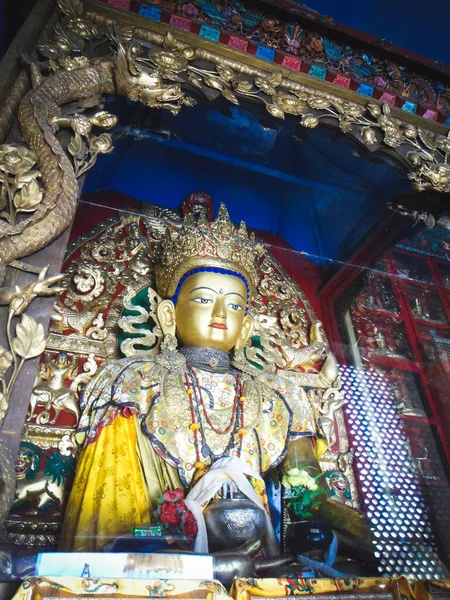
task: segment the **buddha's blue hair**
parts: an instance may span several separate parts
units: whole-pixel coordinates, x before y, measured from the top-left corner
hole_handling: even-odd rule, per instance
[[[246,310],[247,312],[250,298],[250,289],[247,281],[245,277],[241,274],[235,271],[218,267],[210,267],[206,266],[193,269],[185,273],[180,280],[178,284],[175,292],[171,299],[174,304],[176,304],[178,300],[179,293],[183,284],[190,276],[200,272],[209,272],[218,273],[226,275],[230,275],[238,278],[242,280],[245,284],[247,293]]]

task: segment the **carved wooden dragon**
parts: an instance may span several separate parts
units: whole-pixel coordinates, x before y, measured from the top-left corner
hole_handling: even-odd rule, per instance
[[[13,260],[27,256],[41,249],[55,239],[69,226],[75,213],[79,190],[73,166],[55,135],[53,129],[49,123],[53,117],[60,114],[60,106],[89,96],[115,91],[112,64],[108,63],[101,63],[94,66],[72,71],[59,71],[45,79],[38,88],[30,91],[21,102],[19,110],[19,122],[24,141],[37,157],[37,164],[42,176],[44,188],[44,196],[40,209],[29,218],[7,233],[0,242],[0,284],[4,279],[6,266]]]
[[[44,192],[43,199],[37,212],[17,224],[4,227],[0,231],[0,286],[3,282],[7,265],[13,261],[34,253],[53,241],[70,225],[75,213],[79,192],[75,170],[65,151],[55,135],[60,124],[68,119],[61,118],[62,106],[84,99],[113,93],[127,96],[148,106],[167,109],[173,112],[178,112],[182,104],[190,104],[192,99],[184,97],[180,84],[164,80],[158,63],[170,69],[171,64],[178,68],[194,57],[194,53],[187,57],[178,50],[175,40],[169,36],[168,49],[154,48],[154,60],[145,59],[140,66],[133,50],[138,47],[131,39],[126,47],[120,40],[115,39],[117,50],[114,58],[85,61],[86,67],[76,68],[69,62],[78,60],[66,56],[60,57],[59,64],[69,64],[69,70],[59,69],[44,79],[34,71],[34,89],[27,93],[20,104],[18,117],[23,140],[30,150],[35,153],[37,165],[41,173]],[[66,0],[60,0],[59,5],[65,15],[66,25],[74,21],[81,21],[82,4],[76,0],[69,5]]]

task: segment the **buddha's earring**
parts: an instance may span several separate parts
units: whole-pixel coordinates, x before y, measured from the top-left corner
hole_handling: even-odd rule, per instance
[[[165,334],[164,338],[160,346],[160,351],[154,360],[160,365],[171,372],[180,372],[184,369],[186,362],[184,355],[177,350],[177,345],[178,345],[176,337],[171,334]]]
[[[178,342],[176,338],[176,337],[169,333],[168,333],[164,335],[164,338],[160,346],[160,351],[163,352],[173,352],[177,351]]]

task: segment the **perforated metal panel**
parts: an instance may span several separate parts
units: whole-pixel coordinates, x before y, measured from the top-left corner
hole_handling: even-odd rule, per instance
[[[450,492],[429,425],[418,420],[412,421],[412,428],[396,414],[396,404],[387,378],[376,372],[346,366],[341,368],[343,388],[347,402],[345,409],[355,460],[355,466],[359,477],[361,493],[374,536],[375,552],[380,562],[380,573],[391,576],[405,575],[411,578],[423,578],[430,579],[444,577],[444,572],[437,553],[443,549],[437,544],[436,527],[444,527],[448,532],[448,515],[450,511]],[[438,493],[442,515],[438,514],[434,488]],[[415,439],[414,428],[425,434]]]

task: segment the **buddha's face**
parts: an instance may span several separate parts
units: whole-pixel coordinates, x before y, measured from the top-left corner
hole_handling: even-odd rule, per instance
[[[182,285],[174,311],[174,318],[179,339],[182,345],[189,347],[203,347],[219,349],[228,352],[236,346],[243,347],[252,329],[252,320],[250,316],[246,315],[247,291],[245,284],[241,279],[232,275],[210,272],[199,272],[188,277]]]

